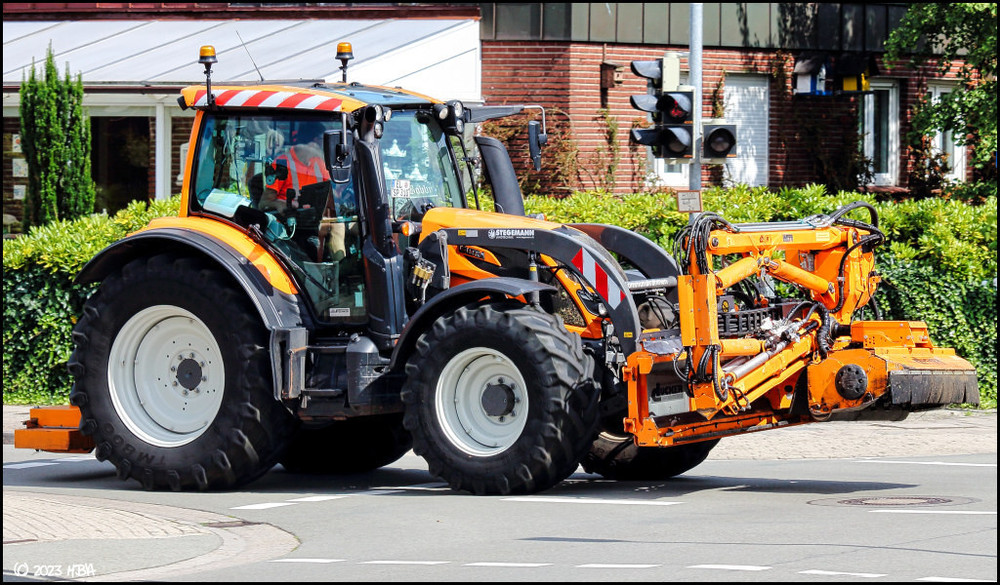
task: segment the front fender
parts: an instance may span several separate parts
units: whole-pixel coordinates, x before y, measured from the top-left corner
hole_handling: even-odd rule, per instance
[[[495,277],[465,283],[446,290],[436,295],[417,310],[402,332],[393,351],[390,368],[394,369],[403,366],[411,353],[420,335],[440,317],[451,310],[487,298],[494,300],[501,300],[511,297],[525,296],[533,292],[555,294],[558,290],[551,285],[508,277]]]
[[[622,353],[627,356],[634,352],[641,329],[637,308],[628,287],[625,273],[606,249],[584,233],[568,227],[549,229],[542,223],[535,224],[525,223],[529,227],[507,228],[490,227],[471,229],[448,228],[439,230],[444,236],[449,246],[472,246],[487,249],[495,248],[537,251],[561,262],[564,268],[575,273],[599,295],[606,308]]]

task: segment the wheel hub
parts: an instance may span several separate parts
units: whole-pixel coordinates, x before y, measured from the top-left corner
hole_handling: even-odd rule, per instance
[[[503,378],[499,378],[496,383],[491,383],[487,385],[482,395],[481,402],[483,408],[486,414],[493,417],[502,417],[512,413],[515,405],[516,399],[513,388]]]
[[[202,380],[203,375],[201,366],[199,362],[189,357],[190,358],[183,358],[180,364],[176,369],[176,378],[178,383],[187,390],[195,390]]]
[[[467,454],[478,457],[493,456],[506,450],[517,442],[526,425],[529,406],[528,387],[514,362],[500,351],[486,347],[475,347],[460,352],[445,364],[438,380],[435,395],[435,409],[443,431],[454,446]]]

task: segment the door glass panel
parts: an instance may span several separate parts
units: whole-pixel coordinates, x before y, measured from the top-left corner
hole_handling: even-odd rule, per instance
[[[358,323],[366,321],[366,315],[357,201],[353,180],[340,184],[331,181],[323,155],[322,138],[325,131],[340,129],[339,120],[278,114],[268,115],[213,114],[204,119],[195,156],[195,171],[190,200],[191,211],[218,215],[250,228],[240,217],[263,218],[262,235],[288,263],[319,318],[330,321]],[[241,211],[242,206],[265,213],[250,216]]]
[[[889,94],[888,90],[875,90],[873,97],[873,127],[872,125],[874,151],[872,156],[875,173],[887,173],[889,169],[889,110],[888,106]]]

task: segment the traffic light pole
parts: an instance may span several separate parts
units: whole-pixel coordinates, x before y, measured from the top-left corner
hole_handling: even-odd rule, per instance
[[[694,89],[694,96],[692,110],[693,130],[693,150],[695,154],[689,168],[689,189],[700,191],[702,187],[700,154],[702,150],[702,61],[703,29],[703,7],[701,3],[691,3],[690,7],[689,52],[689,83]]]

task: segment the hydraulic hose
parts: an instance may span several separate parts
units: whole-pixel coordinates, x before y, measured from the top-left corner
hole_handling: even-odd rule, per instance
[[[828,357],[830,349],[830,319],[828,311],[818,302],[815,306],[822,322],[817,332],[816,336],[819,354],[824,360]]]

